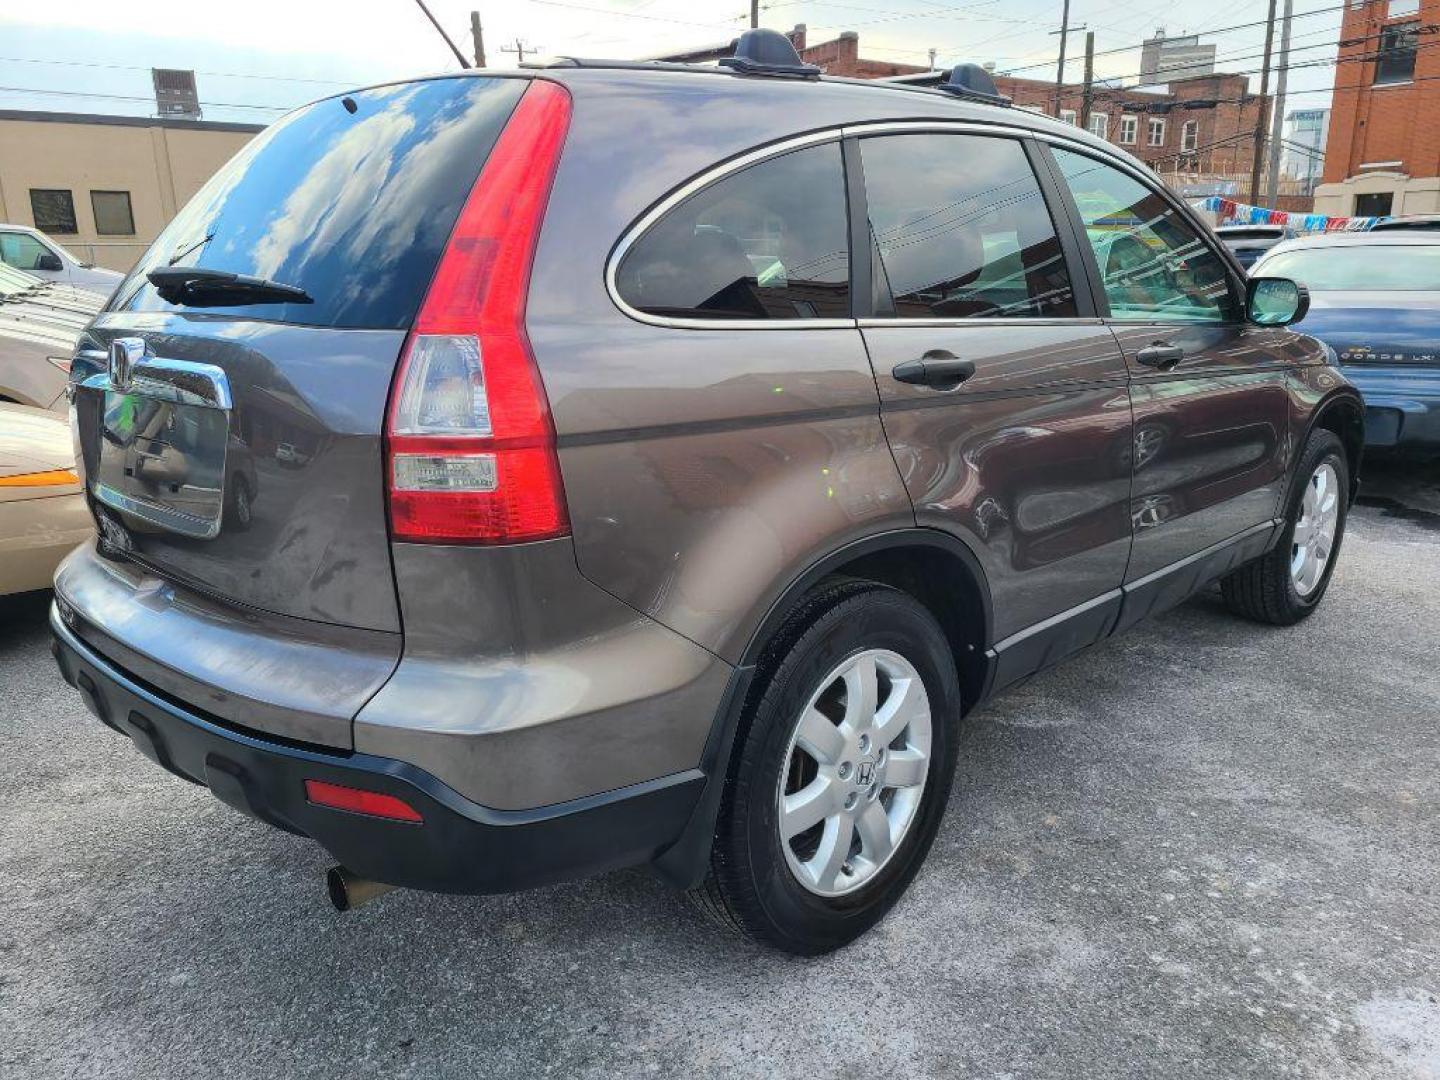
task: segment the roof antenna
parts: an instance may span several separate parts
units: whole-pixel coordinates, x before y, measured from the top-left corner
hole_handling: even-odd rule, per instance
[[[738,39],[733,56],[721,58],[717,63],[743,74],[768,75],[811,79],[820,77],[821,69],[816,65],[804,63],[790,38],[775,30],[759,28],[745,31]]]

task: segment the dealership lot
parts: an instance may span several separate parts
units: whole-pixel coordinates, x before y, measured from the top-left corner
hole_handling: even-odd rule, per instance
[[[639,871],[507,897],[472,898],[396,893],[346,917],[329,910],[321,878],[330,860],[314,845],[250,821],[159,770],[88,715],[51,663],[42,599],[0,606],[0,1076],[132,1076],[741,1075],[1096,1076],[1440,1077],[1440,767],[1440,475],[1382,468],[1368,480],[1375,497],[1354,511],[1329,601],[1301,627],[1284,631],[1236,621],[1206,596],[1001,697],[970,718],[953,802],[930,862],[880,930],[830,958],[801,962],[716,936],[662,886]]]

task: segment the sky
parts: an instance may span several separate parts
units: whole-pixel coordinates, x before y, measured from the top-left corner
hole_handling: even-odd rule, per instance
[[[264,123],[298,104],[355,86],[459,67],[449,49],[412,0],[247,0],[242,4],[98,0],[0,0],[0,108],[153,115],[152,66],[194,69],[205,119]],[[1062,0],[762,0],[760,25],[782,30],[804,22],[812,44],[851,29],[859,33],[861,57],[925,65],[932,47],[941,68],[960,61],[994,62],[999,71],[1054,80]],[[748,25],[747,0],[428,0],[432,11],[463,51],[471,52],[469,11],[479,6],[490,67],[514,67],[517,38],[529,54],[645,58],[670,50],[727,41]],[[1139,72],[1139,42],[1162,26],[1169,36],[1198,32],[1218,48],[1217,69],[1251,73],[1251,88],[1258,91],[1264,26],[1234,27],[1265,20],[1267,0],[1201,6],[1194,0],[1071,0],[1070,23],[1096,32],[1096,75],[1133,85]],[[1341,0],[1295,0],[1288,109],[1326,107],[1333,78]],[[1084,33],[1075,33],[1067,49],[1067,80],[1080,81]]]

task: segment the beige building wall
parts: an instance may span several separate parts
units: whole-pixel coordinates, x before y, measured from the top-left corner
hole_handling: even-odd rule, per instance
[[[71,191],[78,232],[50,234],[82,260],[121,271],[128,270],[184,203],[262,127],[258,125],[0,110],[0,223],[35,225],[30,196],[31,189],[58,189]],[[101,236],[97,231],[91,201],[91,191],[128,191],[134,224],[134,234]]]

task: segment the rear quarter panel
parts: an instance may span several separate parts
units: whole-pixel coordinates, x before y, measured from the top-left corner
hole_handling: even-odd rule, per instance
[[[569,78],[575,101],[573,124],[547,213],[532,279],[527,324],[559,432],[563,476],[581,573],[627,603],[734,663],[773,601],[812,564],[851,540],[892,527],[914,525],[913,511],[881,428],[877,389],[859,330],[854,328],[673,329],[632,320],[613,303],[604,285],[605,260],[632,223],[672,189],[721,161],[772,141],[854,120],[886,118],[907,105],[937,111],[929,96],[812,84],[798,88],[721,76],[581,72]],[[801,92],[807,94],[804,111],[792,107]]]

